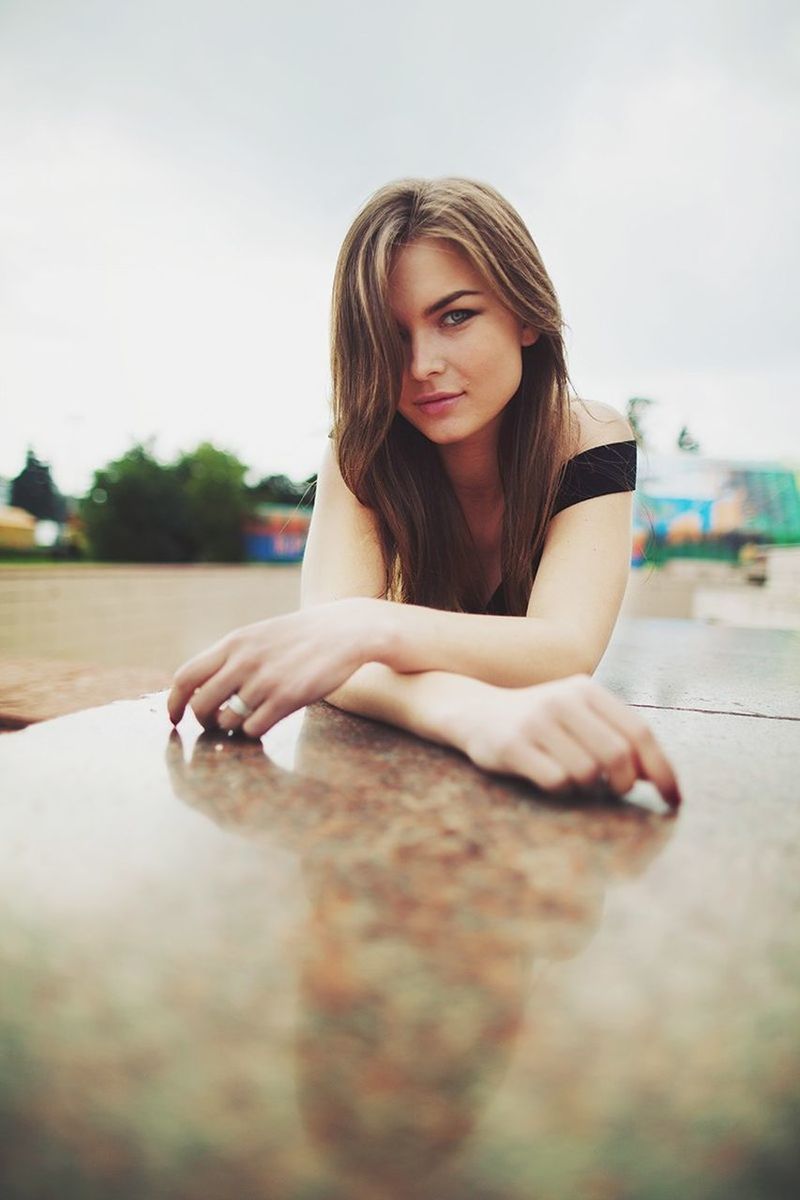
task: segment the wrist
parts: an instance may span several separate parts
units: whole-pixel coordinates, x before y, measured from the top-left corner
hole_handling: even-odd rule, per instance
[[[394,606],[384,600],[366,597],[355,597],[339,602],[349,606],[349,631],[355,653],[359,663],[378,662],[389,665],[396,636],[396,623],[391,610]]]
[[[379,662],[400,673],[408,670],[407,660],[403,651],[403,605],[382,599],[371,599],[367,601],[370,607],[363,617],[364,623],[361,629],[362,635],[366,633],[370,656],[369,661]]]
[[[471,758],[470,749],[482,726],[487,703],[497,689],[493,686],[475,678],[453,674],[432,673],[432,677],[442,681],[441,689],[435,698],[430,717],[435,724],[438,738]]]

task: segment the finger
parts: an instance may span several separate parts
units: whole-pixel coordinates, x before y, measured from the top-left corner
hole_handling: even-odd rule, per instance
[[[253,737],[260,737],[279,721],[301,708],[319,698],[324,694],[318,687],[313,687],[306,682],[297,680],[291,685],[285,682],[271,689],[268,695],[264,695],[264,688],[261,689],[261,701],[256,700],[249,704],[254,710],[250,716],[243,721],[241,728],[246,735]],[[242,698],[247,699],[243,693]]]
[[[303,707],[302,703],[292,704],[277,701],[273,695],[261,703],[250,716],[242,721],[241,731],[250,737],[260,737],[281,720],[297,709]]]
[[[630,742],[607,720],[602,718],[593,710],[581,705],[575,705],[570,709],[568,717],[562,718],[562,725],[568,720],[568,726],[595,762],[599,763],[603,773],[613,791],[620,795],[626,794],[634,785],[641,769],[637,754]]]
[[[511,765],[513,773],[523,776],[545,791],[552,792],[561,790],[569,786],[572,781],[565,769],[553,756],[544,749],[532,744],[522,744],[516,750]]]
[[[561,721],[551,719],[537,729],[536,742],[546,753],[556,760],[566,773],[569,782],[580,787],[588,786],[597,781],[601,773],[601,763],[587,748],[576,734],[571,713]]]
[[[172,687],[167,700],[168,713],[173,725],[177,724],[183,715],[187,703],[197,689],[207,679],[218,671],[226,660],[227,654],[221,642],[189,660],[174,674]]]
[[[219,729],[224,732],[232,732],[239,729],[245,718],[241,716],[228,706],[226,700],[218,710],[216,716],[216,724]]]
[[[237,692],[247,704],[245,694],[248,685],[243,681],[243,667],[232,664],[226,665],[203,684],[193,695],[190,704],[197,718],[206,729],[216,728],[219,711],[229,698]]]
[[[243,716],[236,712],[229,703],[234,693],[230,693],[218,711],[216,717],[216,723],[221,730],[229,732],[239,729],[247,718],[247,715]],[[253,680],[237,689],[235,693],[252,715],[258,706],[264,699],[264,686],[259,686],[257,681]]]
[[[674,809],[681,805],[682,798],[674,771],[653,733],[640,715],[602,688],[598,687],[588,693],[590,706],[602,716],[606,717],[617,730],[630,741],[637,754],[641,777],[652,781],[667,804]]]
[[[302,662],[298,655],[283,657],[280,666],[280,677],[276,681],[276,672],[274,668],[270,670],[268,676],[264,671],[255,681],[260,689],[256,699],[248,701],[254,712],[241,724],[242,731],[249,736],[260,737],[276,723],[292,713],[323,698],[341,686],[353,673],[352,664],[343,665],[339,662],[318,664]],[[242,700],[249,700],[246,692],[239,690]]]

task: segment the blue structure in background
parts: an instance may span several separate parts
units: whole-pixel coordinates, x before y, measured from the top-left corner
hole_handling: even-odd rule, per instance
[[[279,562],[290,563],[302,561],[312,510],[304,507],[275,504],[261,505],[246,523],[244,532],[245,554],[248,561],[275,563]]]

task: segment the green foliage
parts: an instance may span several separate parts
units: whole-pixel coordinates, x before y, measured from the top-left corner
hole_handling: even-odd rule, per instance
[[[11,483],[9,500],[11,504],[28,512],[38,520],[47,520],[62,522],[65,517],[65,500],[56,487],[50,474],[49,466],[37,459],[32,449],[28,449],[26,464],[22,471]]]
[[[95,472],[93,485],[79,507],[91,556],[100,561],[131,562],[238,562],[244,558],[244,525],[248,514],[258,502],[311,503],[315,476],[299,484],[284,476],[271,476],[249,489],[244,482],[248,468],[234,455],[205,442],[168,465],[155,460],[151,446],[138,444],[120,458]]]
[[[194,558],[199,561],[216,562],[242,561],[243,556],[243,522],[249,507],[249,503],[244,483],[247,467],[231,454],[217,449],[209,443],[203,443],[194,452],[181,456],[174,469],[180,482],[194,542]]]
[[[97,560],[125,562],[188,562],[194,557],[194,543],[189,508],[178,473],[174,467],[160,464],[145,446],[137,444],[120,458],[95,472],[92,487],[81,505],[81,513],[91,553]]]
[[[691,434],[687,426],[683,425],[679,433],[676,444],[678,449],[683,452],[694,453],[699,453],[701,448],[699,443]]]
[[[644,418],[649,408],[653,406],[655,401],[646,397],[632,397],[627,402],[625,415],[632,428],[636,442],[643,449],[647,447],[647,439],[644,427]]]
[[[296,482],[284,475],[267,476],[249,489],[251,501],[255,504],[264,504],[268,503],[297,505],[301,502],[307,506],[313,505],[317,478],[315,474],[301,482]]]
[[[704,536],[696,541],[670,542],[665,535],[653,532],[648,538],[644,552],[644,559],[648,566],[659,567],[673,559],[689,559],[723,561],[734,563],[738,562],[742,546],[754,539],[745,531],[733,531],[730,533]]]

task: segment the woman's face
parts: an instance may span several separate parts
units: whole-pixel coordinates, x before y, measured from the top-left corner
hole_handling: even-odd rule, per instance
[[[463,253],[444,239],[423,237],[398,251],[391,270],[389,296],[391,308],[407,350],[399,407],[400,413],[430,440],[442,446],[462,442],[494,426],[499,429],[502,412],[519,387],[522,371],[522,347],[535,343],[539,332],[524,324],[502,304]]]

